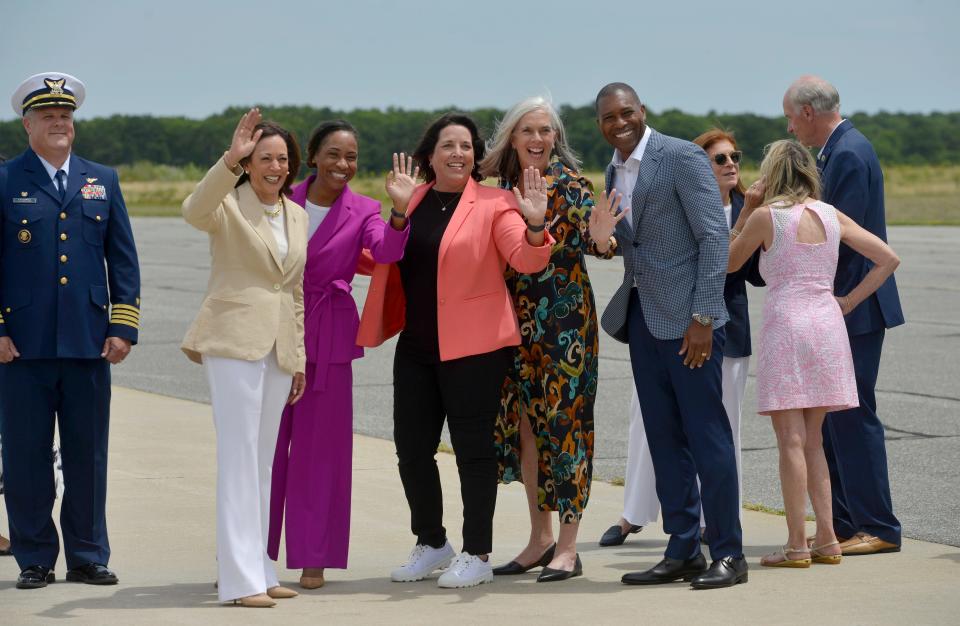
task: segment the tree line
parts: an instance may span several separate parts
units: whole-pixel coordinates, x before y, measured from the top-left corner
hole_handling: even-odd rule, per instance
[[[144,162],[176,166],[194,165],[205,168],[219,157],[229,144],[236,122],[246,109],[232,107],[201,120],[188,118],[121,115],[76,121],[75,151],[88,159],[114,166]],[[346,118],[360,133],[360,171],[381,172],[387,169],[393,151],[412,151],[426,125],[442,111],[424,111],[393,108],[343,111],[305,106],[262,107],[266,117],[295,132],[304,148],[311,131],[320,121]],[[919,114],[879,112],[875,114],[855,113],[848,117],[872,142],[884,164],[936,165],[960,164],[960,112]],[[748,164],[759,163],[764,145],[787,136],[785,119],[745,113],[693,115],[672,108],[659,112],[648,111],[647,123],[664,134],[691,139],[710,127],[718,126],[734,132]],[[598,131],[592,106],[563,105],[560,110],[570,143],[581,157],[587,170],[600,170],[610,161],[611,150]],[[19,120],[0,122],[0,153],[9,157],[22,151],[27,146],[26,135]],[[491,108],[468,111],[479,123],[485,138],[489,136],[503,111]]]

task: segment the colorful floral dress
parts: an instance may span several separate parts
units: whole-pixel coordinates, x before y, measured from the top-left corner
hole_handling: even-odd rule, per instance
[[[512,295],[520,326],[521,344],[515,351],[514,364],[503,385],[501,409],[496,426],[496,442],[500,481],[506,483],[521,480],[519,427],[521,418],[528,419],[536,441],[538,461],[538,503],[540,510],[559,510],[561,523],[579,521],[588,500],[591,481],[594,437],[594,408],[598,378],[598,326],[593,294],[585,265],[585,252],[608,259],[614,255],[612,249],[600,255],[589,237],[588,220],[593,204],[591,183],[555,159],[543,173],[548,183],[548,205],[545,219],[555,242],[547,268],[537,274],[520,274],[508,268],[505,278]]]

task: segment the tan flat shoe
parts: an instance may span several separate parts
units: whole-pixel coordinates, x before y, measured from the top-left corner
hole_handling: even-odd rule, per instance
[[[305,589],[317,589],[323,587],[325,583],[325,580],[323,576],[301,576],[299,583],[300,586]]]
[[[855,537],[840,543],[843,555],[850,556],[895,552],[899,552],[902,548],[898,545],[887,542],[877,537],[864,532],[858,532]]]
[[[247,608],[270,608],[276,605],[276,602],[271,599],[267,594],[263,593],[245,597],[233,600],[232,604]]]
[[[266,594],[273,599],[287,599],[296,597],[300,594],[293,590],[279,585],[267,589]]]

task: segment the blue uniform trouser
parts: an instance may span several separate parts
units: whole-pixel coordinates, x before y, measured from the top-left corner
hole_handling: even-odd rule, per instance
[[[742,556],[742,533],[739,516],[739,492],[735,452],[731,428],[722,401],[722,351],[725,335],[723,328],[714,331],[711,358],[700,368],[691,369],[683,364],[683,356],[678,355],[683,339],[659,340],[650,333],[643,315],[637,293],[631,292],[628,314],[629,346],[634,377],[655,473],[657,494],[661,504],[664,531],[671,535],[664,556],[675,559],[690,559],[700,553],[699,535],[701,500],[706,523],[711,535],[710,552],[713,559]],[[697,478],[698,473],[703,486],[698,492]]]
[[[3,442],[4,494],[10,526],[12,549],[20,569],[35,565],[54,568],[59,554],[59,538],[52,516],[55,494],[51,454],[55,421],[58,425],[65,487],[60,518],[67,568],[73,568],[89,563],[107,564],[110,555],[105,516],[109,411],[111,390],[109,363],[103,359],[17,359],[0,367],[0,432]]]
[[[835,533],[841,538],[850,538],[857,532],[865,532],[896,545],[901,544],[901,526],[893,511],[888,472],[883,426],[876,413],[875,389],[885,330],[867,334],[851,336],[850,340],[860,407],[827,414],[823,429],[824,448],[830,472],[833,500],[833,520]]]

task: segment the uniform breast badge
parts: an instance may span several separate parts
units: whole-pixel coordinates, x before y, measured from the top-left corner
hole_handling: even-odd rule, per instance
[[[20,192],[20,197],[15,197],[11,199],[13,204],[37,204],[37,197],[28,197],[29,193],[25,191]]]
[[[30,231],[26,229],[23,229],[18,232],[18,239],[21,243],[25,244],[29,243],[32,239],[32,235]]]
[[[84,200],[105,200],[106,196],[105,185],[97,185],[88,183],[81,187],[81,193]]]

